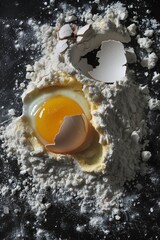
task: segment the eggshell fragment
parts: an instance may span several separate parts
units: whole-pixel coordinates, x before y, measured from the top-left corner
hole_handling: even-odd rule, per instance
[[[91,27],[91,25],[89,24],[86,25],[80,28],[77,32],[77,36],[81,36],[85,34]]]
[[[77,17],[74,15],[69,15],[71,16],[67,16],[65,19],[65,22],[68,23],[69,23],[73,22],[77,20]]]
[[[56,153],[62,153],[60,154],[72,153],[79,149],[85,141],[88,133],[88,122],[84,115],[76,115],[74,116],[67,116],[64,118],[64,122],[62,124],[59,132],[56,136],[54,143],[55,144],[48,144],[45,146],[47,150]]]
[[[87,39],[89,39],[92,33],[93,35],[94,32],[92,26],[93,25],[88,24],[82,27],[83,28],[78,29],[77,34],[77,43],[79,43],[83,41],[83,40],[87,41]]]
[[[57,43],[56,48],[57,53],[63,53],[68,47],[67,39],[62,39],[64,40],[61,40]]]
[[[101,46],[101,50],[97,53],[97,57],[99,58],[99,64],[96,68],[89,72],[89,75],[94,79],[100,81],[109,83],[113,83],[117,81],[121,81],[124,80],[126,72],[126,68],[125,64],[127,63],[124,47],[122,43],[118,41],[110,40],[108,41],[103,41]]]
[[[69,24],[66,24],[62,26],[59,31],[59,37],[60,39],[64,39],[70,37],[72,34],[72,30]]]

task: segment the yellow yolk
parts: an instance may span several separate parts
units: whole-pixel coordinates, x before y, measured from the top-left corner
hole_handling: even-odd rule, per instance
[[[44,139],[47,143],[53,143],[56,136],[59,132],[61,126],[64,120],[65,115],[66,116],[81,115],[83,112],[82,108],[78,105],[78,103],[73,100],[72,99],[65,96],[58,95],[51,98],[46,101],[38,110],[35,115],[35,120],[36,130],[40,137]]]

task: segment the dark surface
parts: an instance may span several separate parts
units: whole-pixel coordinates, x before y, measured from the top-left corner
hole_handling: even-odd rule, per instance
[[[22,105],[20,97],[21,91],[13,90],[16,80],[18,85],[25,79],[25,64],[35,61],[30,57],[35,55],[35,51],[30,49],[26,50],[30,43],[33,39],[29,37],[24,41],[24,48],[16,50],[14,46],[19,26],[19,21],[24,20],[21,28],[31,34],[25,23],[30,17],[35,19],[44,23],[54,24],[55,20],[55,14],[62,9],[49,12],[49,8],[44,5],[44,1],[34,0],[22,1],[0,0],[0,60],[0,106],[5,106],[5,108],[1,108],[1,122],[5,121],[8,117],[7,113],[9,108],[15,108],[17,117],[21,112]],[[106,240],[131,239],[136,240],[145,239],[149,240],[160,239],[160,171],[159,156],[160,140],[158,140],[160,125],[160,116],[158,111],[149,116],[152,131],[150,137],[151,142],[149,148],[152,150],[153,156],[149,164],[149,170],[147,175],[137,177],[136,184],[139,183],[142,185],[142,189],[138,189],[131,183],[126,186],[126,195],[132,196],[133,191],[137,197],[133,201],[129,202],[125,196],[122,203],[131,205],[129,211],[121,210],[121,221],[115,221],[113,220],[107,223],[109,227],[110,233],[106,235]],[[105,234],[98,230],[87,228],[83,233],[79,233],[74,229],[77,224],[83,224],[88,222],[88,218],[79,216],[76,206],[72,205],[68,208],[60,205],[54,205],[48,211],[46,217],[46,221],[41,220],[37,221],[32,213],[26,201],[18,198],[18,192],[11,196],[9,192],[4,198],[0,196],[0,240],[4,239],[8,240],[17,239],[31,240],[37,239],[35,235],[36,229],[40,227],[48,232],[48,238],[45,236],[38,239],[60,239],[87,240],[92,239],[96,240],[105,238]],[[26,176],[22,177],[19,173],[19,169],[15,157],[9,160],[3,156],[0,161],[0,184],[8,183],[11,178],[10,187],[18,183],[21,187],[20,192],[23,188],[22,182]],[[133,3],[135,9],[139,14],[139,18],[144,15],[148,8],[151,10],[150,16],[154,17],[160,21],[160,4],[159,0],[146,1],[147,7],[146,9],[144,1],[137,1],[124,1],[122,2]],[[156,94],[159,98],[159,85],[153,85],[149,83],[152,95]],[[73,1],[66,2],[85,9],[84,1],[77,2]],[[3,214],[3,205],[9,205],[12,210],[9,214]],[[59,6],[59,2],[56,0],[51,9],[52,10]],[[93,12],[98,8],[92,0]],[[50,189],[48,190],[47,197],[51,197]],[[14,213],[13,209],[19,209],[18,213]],[[8,28],[4,27],[7,23],[11,26]],[[109,3],[114,1],[101,1]],[[153,207],[153,212],[149,210]]]

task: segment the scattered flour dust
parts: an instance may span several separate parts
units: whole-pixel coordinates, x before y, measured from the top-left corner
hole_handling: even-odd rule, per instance
[[[88,93],[88,101],[92,101],[98,105],[97,109],[92,111],[92,116],[97,125],[101,129],[106,129],[106,133],[110,138],[112,143],[106,159],[106,170],[102,173],[84,173],[73,160],[62,155],[58,156],[58,161],[54,161],[50,155],[43,152],[41,148],[37,151],[33,150],[30,143],[27,140],[27,130],[24,124],[17,130],[17,123],[21,117],[15,118],[13,109],[9,110],[9,114],[14,118],[8,126],[2,127],[2,134],[3,146],[8,156],[12,155],[16,156],[21,170],[21,174],[29,173],[32,180],[31,190],[21,192],[20,197],[25,196],[32,210],[38,218],[44,216],[47,210],[52,204],[61,203],[67,206],[71,203],[75,202],[77,204],[79,213],[90,216],[89,224],[93,227],[102,228],[104,222],[103,217],[104,212],[115,216],[116,221],[120,219],[118,212],[114,212],[118,204],[118,200],[123,193],[124,183],[135,178],[136,173],[140,173],[146,161],[151,157],[151,152],[144,150],[148,143],[147,138],[148,131],[146,121],[147,117],[148,105],[151,110],[159,107],[159,100],[149,100],[149,93],[147,85],[142,85],[138,83],[137,77],[132,70],[128,69],[125,81],[111,85],[92,80],[78,71],[77,66],[68,56],[69,48],[75,43],[73,39],[68,39],[68,50],[61,55],[57,53],[56,48],[58,40],[57,33],[57,29],[65,24],[66,19],[72,20],[76,20],[74,14],[71,10],[64,15],[60,15],[55,26],[44,25],[40,27],[32,21],[30,21],[36,31],[36,36],[41,46],[42,52],[41,58],[32,65],[27,65],[27,73],[26,78],[30,79],[27,89],[34,89],[53,85],[56,78],[57,71],[64,71],[70,74],[76,74],[83,85],[83,91]],[[121,40],[130,43],[131,38],[136,38],[140,48],[145,49],[146,53],[138,63],[149,69],[153,68],[156,64],[158,58],[154,51],[150,51],[152,44],[153,29],[146,29],[143,37],[138,36],[136,32],[136,24],[133,23],[128,26],[123,25],[123,20],[127,20],[128,14],[124,6],[118,3],[104,9],[105,14],[103,16],[98,14],[92,15],[90,11],[84,15],[86,24],[91,24],[95,32],[84,36],[85,40],[81,45],[86,44],[85,47],[89,53],[91,46],[87,46],[87,42],[98,34],[103,36],[107,33],[112,38],[118,38],[113,34],[117,31]],[[137,60],[133,47],[130,53],[130,59],[126,59],[134,64]],[[49,188],[53,197],[43,203],[42,199]],[[83,231],[83,228],[79,226],[76,231]],[[23,182],[27,190],[27,180]],[[57,81],[64,82],[63,77]],[[37,234],[40,235],[40,229]]]

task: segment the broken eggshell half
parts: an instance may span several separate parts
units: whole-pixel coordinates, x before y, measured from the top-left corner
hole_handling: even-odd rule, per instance
[[[122,81],[125,79],[126,69],[126,65],[127,61],[124,48],[123,43],[127,43],[130,42],[130,37],[127,31],[121,32],[117,31],[108,29],[104,34],[96,33],[94,29],[90,25],[86,25],[84,28],[84,31],[80,32],[81,35],[78,35],[77,40],[78,42],[71,45],[65,53],[65,59],[66,63],[76,69],[89,78],[108,83],[113,83],[117,81]],[[88,63],[87,54],[97,50],[101,47],[100,51],[97,52],[97,56],[92,56],[99,59],[99,65],[95,68],[90,64]]]

